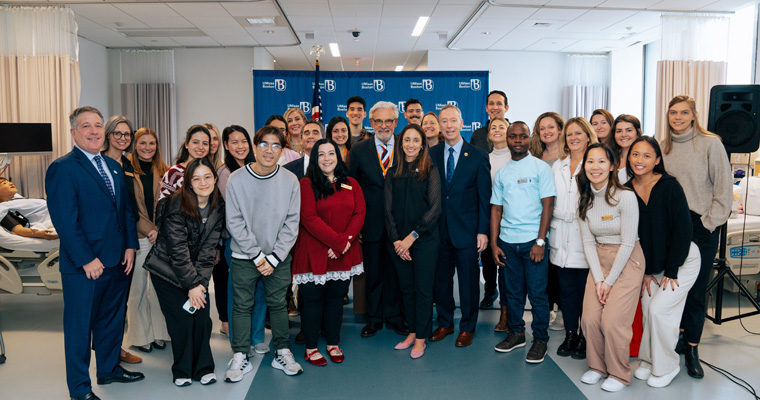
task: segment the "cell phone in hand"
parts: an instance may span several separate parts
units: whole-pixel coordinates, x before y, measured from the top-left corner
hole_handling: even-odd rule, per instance
[[[194,314],[197,310],[197,308],[191,305],[189,297],[188,299],[184,304],[182,308],[186,311],[191,314]],[[204,295],[204,299],[206,297],[205,293]]]

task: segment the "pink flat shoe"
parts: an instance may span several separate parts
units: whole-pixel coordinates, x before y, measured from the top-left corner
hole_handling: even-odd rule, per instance
[[[403,342],[403,341],[399,343],[394,347],[397,350],[404,350],[409,348],[413,346],[413,342],[409,343]]]
[[[413,359],[417,359],[423,356],[426,348],[426,344],[423,344],[423,350],[418,352],[413,350],[411,351],[410,356]]]

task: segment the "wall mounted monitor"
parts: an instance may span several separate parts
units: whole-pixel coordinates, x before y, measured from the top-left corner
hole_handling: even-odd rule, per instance
[[[0,156],[44,155],[53,155],[52,132],[52,127],[50,123],[0,123]]]

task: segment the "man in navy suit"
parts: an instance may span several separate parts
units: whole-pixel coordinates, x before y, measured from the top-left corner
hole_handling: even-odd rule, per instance
[[[352,147],[348,165],[349,175],[358,181],[364,194],[367,212],[361,235],[364,267],[366,278],[366,303],[367,323],[361,331],[361,337],[372,337],[386,322],[386,327],[401,335],[408,335],[410,331],[401,312],[401,297],[398,277],[388,258],[389,243],[384,220],[384,192],[385,174],[393,163],[395,152],[402,149],[396,149],[394,133],[398,120],[399,111],[395,103],[380,101],[372,107],[369,114],[374,136],[357,143]]]
[[[489,158],[486,152],[464,141],[460,133],[463,123],[461,112],[456,106],[448,105],[442,108],[439,114],[440,126],[446,140],[430,149],[431,156],[440,174],[442,193],[442,212],[440,220],[441,240],[439,263],[435,276],[434,293],[438,315],[438,327],[431,337],[431,341],[440,341],[454,332],[453,317],[455,306],[453,295],[453,275],[457,271],[461,309],[460,332],[456,340],[456,347],[469,346],[472,342],[478,316],[479,282],[478,253],[484,251],[487,245],[489,228],[491,183]]]
[[[285,164],[284,167],[295,175],[299,180],[305,176],[306,169],[308,168],[311,152],[315,143],[325,136],[324,127],[320,121],[316,120],[307,120],[302,130],[302,143],[304,152],[304,156],[298,159]]]
[[[128,274],[132,271],[135,251],[138,247],[136,229],[126,186],[119,164],[100,153],[105,137],[102,114],[94,107],[80,107],[70,114],[71,132],[75,145],[71,152],[53,162],[47,170],[45,182],[50,216],[60,238],[60,270],[62,277],[64,304],[64,337],[67,383],[71,399],[100,399],[93,393],[89,372],[91,349],[95,351],[98,385],[116,382],[133,382],[145,378],[142,373],[125,371],[119,364],[127,290],[129,285]]]

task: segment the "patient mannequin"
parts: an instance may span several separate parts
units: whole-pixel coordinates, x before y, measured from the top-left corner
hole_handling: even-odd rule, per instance
[[[0,225],[15,234],[20,236],[50,240],[58,239],[58,235],[52,230],[40,230],[31,228],[26,226],[29,222],[24,216],[19,213],[10,211],[0,222]],[[0,178],[0,203],[11,201],[17,193],[17,189],[13,183],[4,178]]]

